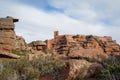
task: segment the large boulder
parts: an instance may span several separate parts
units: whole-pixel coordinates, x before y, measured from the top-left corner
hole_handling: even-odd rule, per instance
[[[82,48],[82,49],[75,50],[71,50],[68,55],[69,58],[76,59],[86,59],[92,61],[97,61],[95,60],[100,61],[101,61],[107,58],[108,57],[107,54],[105,54],[102,52],[98,50],[94,49],[86,49]]]
[[[27,50],[27,46],[28,48],[26,41],[25,43],[25,39],[21,36],[16,36],[15,43],[15,50],[21,51],[22,50]]]
[[[68,78],[65,80],[75,80],[77,79],[75,78],[80,78],[76,80],[78,80],[85,78],[88,74],[88,72],[87,74],[89,67],[93,64],[85,60],[70,60],[68,61],[70,69],[69,72]]]

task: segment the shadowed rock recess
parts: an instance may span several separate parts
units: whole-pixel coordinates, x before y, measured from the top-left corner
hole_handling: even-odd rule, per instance
[[[108,59],[112,55],[120,55],[120,46],[114,39],[113,41],[111,36],[104,36],[86,35],[73,35],[67,34],[63,35],[59,35],[59,32],[57,31],[54,32],[54,38],[52,39],[43,41],[39,40],[33,41],[27,44],[22,36],[17,36],[14,30],[15,28],[15,22],[17,22],[20,20],[11,17],[9,16],[5,17],[7,18],[0,18],[0,59],[5,58],[12,58],[16,59],[20,58],[24,55],[21,53],[24,53],[25,55],[23,56],[27,56],[28,60],[31,61],[38,58],[42,55],[42,56],[47,57],[47,56],[51,57],[55,59],[63,59],[66,64],[65,66],[61,67],[58,75],[56,72],[56,71],[53,72],[52,74],[48,72],[43,75],[39,77],[39,80],[100,80],[95,78],[97,77],[90,76],[93,75],[96,71],[97,68],[98,70],[98,71],[103,69],[102,61]],[[54,73],[55,72],[57,76],[59,75],[60,78],[54,76],[56,75]],[[113,79],[115,80],[119,80],[120,78],[116,78],[118,79]],[[102,80],[106,80],[108,79],[104,79]],[[110,79],[108,80],[113,80],[111,79]],[[65,74],[64,72],[65,70]]]

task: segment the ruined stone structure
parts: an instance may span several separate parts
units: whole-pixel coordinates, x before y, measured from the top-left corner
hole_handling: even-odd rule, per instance
[[[11,17],[7,16],[6,18],[0,18],[0,51],[3,51],[12,52],[12,51],[17,49],[18,50],[24,50],[26,48],[25,44],[25,40],[21,37],[16,35],[15,30],[14,32],[15,26],[15,24],[13,23],[20,21],[17,19],[15,19]]]
[[[71,57],[79,57],[84,55],[89,57],[90,55],[92,58],[92,55],[106,54],[108,55],[109,54],[120,54],[120,47],[116,42],[116,41],[111,39],[113,38],[109,36],[98,37],[100,36],[86,35],[61,35],[57,34],[60,32],[56,31],[54,33],[54,39],[48,40],[46,42],[48,50],[49,49],[55,50],[53,52],[53,53],[58,54],[60,54]]]

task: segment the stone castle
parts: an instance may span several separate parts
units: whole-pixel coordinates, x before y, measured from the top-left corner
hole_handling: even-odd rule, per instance
[[[102,36],[104,37],[89,35],[59,35],[59,32],[57,31],[54,32],[54,38],[50,40],[42,41],[34,41],[28,44],[26,43],[25,42],[24,38],[21,37],[16,35],[14,30],[15,26],[15,24],[14,23],[19,21],[18,19],[14,19],[14,18],[7,16],[9,17],[4,18],[0,18],[0,52],[4,51],[7,52],[12,52],[14,50],[27,50],[32,54],[36,54],[42,52],[40,51],[50,50],[52,55],[61,55],[65,57],[76,58],[80,58],[82,56],[88,57],[92,57],[96,55],[103,54],[109,55],[110,54],[115,54],[119,55],[120,53],[120,45],[116,43],[116,41],[111,39],[113,38],[109,36]]]

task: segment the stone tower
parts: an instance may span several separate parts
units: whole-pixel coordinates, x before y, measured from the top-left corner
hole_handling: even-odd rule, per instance
[[[59,31],[54,31],[54,39],[59,36]]]

